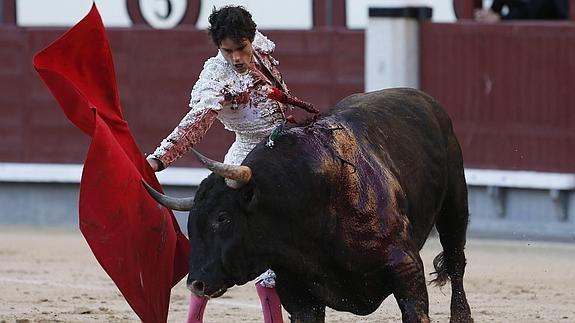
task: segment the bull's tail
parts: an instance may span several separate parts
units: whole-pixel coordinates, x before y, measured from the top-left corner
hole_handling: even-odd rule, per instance
[[[430,274],[437,276],[429,282],[437,287],[440,287],[445,285],[449,279],[447,268],[447,265],[445,261],[443,252],[441,252],[433,259],[433,264],[435,271]]]

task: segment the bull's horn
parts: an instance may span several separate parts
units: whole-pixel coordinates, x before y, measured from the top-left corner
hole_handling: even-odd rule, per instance
[[[170,209],[180,211],[190,211],[192,207],[193,203],[193,197],[185,198],[180,198],[170,197],[163,194],[157,191],[142,179],[142,183],[143,183],[146,189],[150,194],[157,202]]]
[[[230,165],[215,161],[208,158],[204,156],[195,150],[193,148],[192,151],[201,163],[214,173],[227,179],[226,184],[233,188],[238,188],[250,181],[252,174],[251,169],[247,166]]]

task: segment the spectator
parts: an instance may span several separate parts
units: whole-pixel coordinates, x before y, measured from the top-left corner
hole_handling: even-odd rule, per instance
[[[491,7],[487,9],[477,9],[475,12],[475,20],[490,23],[497,22],[501,20],[510,20],[521,19],[538,20],[536,19],[544,20],[567,19],[569,14],[568,5],[568,0],[493,0]]]

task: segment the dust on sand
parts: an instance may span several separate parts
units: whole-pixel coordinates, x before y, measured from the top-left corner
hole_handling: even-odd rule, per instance
[[[109,278],[93,257],[86,243],[78,231],[35,228],[2,228],[0,234],[0,322],[138,322],[137,318]],[[467,264],[465,286],[475,322],[575,322],[575,245],[555,243],[472,239],[467,242]],[[233,288],[221,297],[210,301],[205,313],[205,322],[263,322],[260,307],[252,282],[242,286]],[[394,298],[389,296],[374,314],[362,317],[327,309],[326,322],[399,322],[401,317]],[[449,322],[450,289],[447,285],[441,289],[429,286],[430,315],[433,322]],[[172,291],[169,322],[184,322],[186,317],[188,293],[182,280]],[[432,259],[441,250],[438,241],[431,238],[421,252],[427,274],[432,271]],[[284,320],[288,322],[288,315],[284,311]]]

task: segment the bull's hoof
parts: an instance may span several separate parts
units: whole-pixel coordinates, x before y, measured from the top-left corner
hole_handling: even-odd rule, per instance
[[[473,323],[474,321],[471,316],[464,315],[466,316],[459,316],[451,317],[450,319],[450,323]]]

